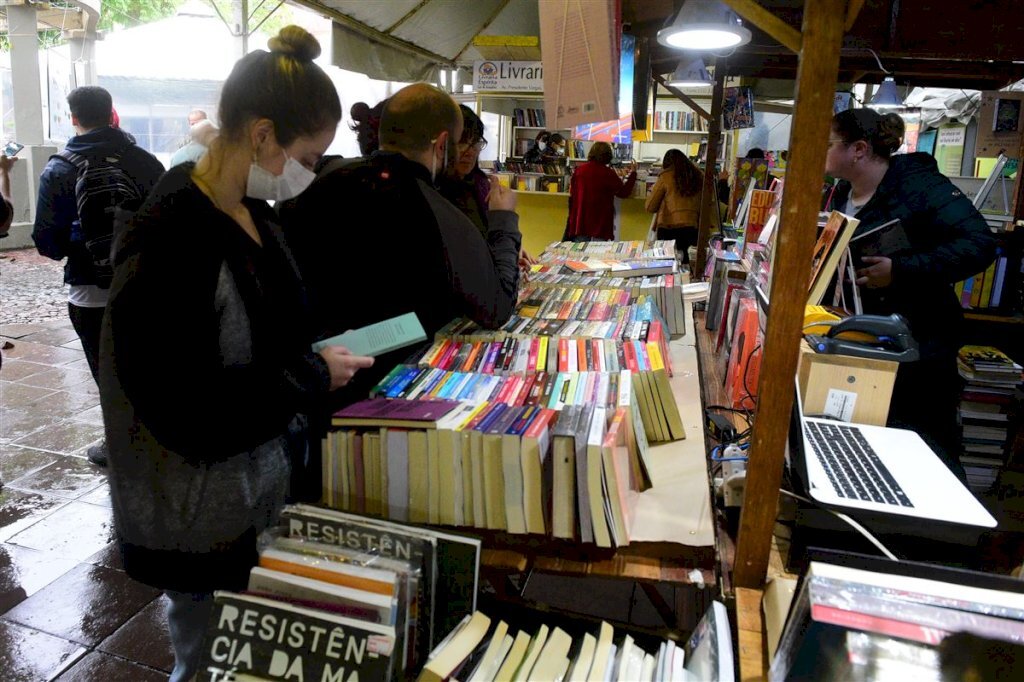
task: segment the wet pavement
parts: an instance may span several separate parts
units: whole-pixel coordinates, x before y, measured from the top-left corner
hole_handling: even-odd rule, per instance
[[[62,283],[62,266],[27,249],[0,253],[0,479],[4,482],[0,494],[0,681],[11,682],[114,680],[166,680],[173,662],[164,613],[164,599],[158,591],[133,580],[123,572],[114,536],[105,471],[88,462],[85,450],[103,437],[98,392],[67,314],[67,289]]]

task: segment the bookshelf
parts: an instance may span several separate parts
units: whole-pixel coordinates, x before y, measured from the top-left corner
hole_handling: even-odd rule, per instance
[[[549,129],[544,127],[532,126],[522,126],[512,125],[511,143],[508,156],[523,157],[528,150],[532,148],[537,134],[542,131],[547,131],[551,133],[560,133],[567,141],[571,138],[571,129]]]

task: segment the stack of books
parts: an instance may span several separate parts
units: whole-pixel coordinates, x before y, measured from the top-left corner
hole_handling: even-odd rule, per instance
[[[915,680],[968,679],[962,669],[984,670],[993,664],[992,653],[998,655],[1005,679],[1020,679],[1024,659],[1014,653],[1024,638],[1024,583],[1006,576],[990,575],[932,565],[890,561],[873,557],[833,552],[818,554],[823,560],[812,560],[803,575],[770,668],[771,680],[842,679],[856,680],[871,679]],[[962,665],[959,671],[952,669],[951,663]]]
[[[440,682],[444,680],[579,680],[585,682],[625,681],[632,682],[674,682],[688,680],[715,680],[719,682],[733,682],[735,672],[728,618],[723,605],[713,601],[712,605],[687,643],[679,644],[671,640],[653,641],[649,649],[625,631],[618,634],[610,624],[602,622],[596,632],[585,632],[575,637],[561,628],[541,624],[534,629],[514,631],[505,621],[495,622],[480,611],[466,617],[441,645],[431,652],[429,661],[417,678],[418,682]]]
[[[293,505],[282,511],[283,526],[263,534],[258,565],[251,570],[246,592],[217,592],[204,641],[199,680],[406,680],[428,661],[428,655],[447,633],[476,608],[476,588],[480,556],[480,540],[351,515],[315,506]]]
[[[611,547],[629,544],[636,494],[650,486],[646,436],[637,415],[629,371],[620,374],[596,372],[559,376],[551,384],[570,382],[582,387],[569,401],[542,402],[543,392],[519,377],[508,377],[517,390],[504,390],[503,398],[491,400],[485,390],[483,400],[406,400],[370,399],[338,411],[324,448],[322,501],[329,507],[383,516],[397,521],[474,527],[517,534],[539,534]],[[500,377],[490,376],[492,385],[501,386]]]
[[[986,492],[991,488],[1006,461],[1009,417],[1017,387],[1021,381],[1021,366],[996,347],[969,345],[961,348],[958,357],[958,370],[966,383],[962,392],[959,413],[964,450],[960,458],[968,477],[968,485],[976,492]]]

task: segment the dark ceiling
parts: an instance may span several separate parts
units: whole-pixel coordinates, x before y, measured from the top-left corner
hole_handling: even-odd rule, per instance
[[[878,83],[885,75],[869,48],[877,53],[882,65],[902,85],[983,89],[999,89],[1024,77],[1024,5],[1018,0],[865,0],[852,28],[846,34],[842,48],[838,83]],[[729,76],[783,79],[795,79],[798,60],[796,55],[748,21],[744,23],[753,33],[752,41],[719,61]],[[680,0],[622,0],[624,21],[634,35],[648,37],[652,46],[652,67],[655,73],[669,73],[679,58],[677,51],[656,44],[656,33],[681,4]],[[757,0],[759,4],[797,30],[801,30],[804,0]]]

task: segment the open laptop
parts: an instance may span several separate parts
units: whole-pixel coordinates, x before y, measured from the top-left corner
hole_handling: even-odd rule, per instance
[[[916,432],[908,430],[852,423],[804,416],[799,389],[797,385],[790,434],[791,464],[795,465],[809,496],[821,505],[847,512],[870,512],[971,526],[993,528],[997,522],[966,487],[945,465]]]

